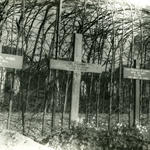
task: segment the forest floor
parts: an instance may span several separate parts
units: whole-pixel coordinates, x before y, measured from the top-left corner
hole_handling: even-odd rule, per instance
[[[41,143],[43,140],[44,139],[51,134],[51,119],[52,117],[50,113],[48,113],[45,117],[45,122],[43,134],[42,133],[42,118],[43,114],[41,113],[26,113],[25,116],[25,135],[30,138],[37,142]],[[22,119],[21,112],[17,113],[12,113],[10,125],[10,129],[11,131],[15,131],[17,132],[15,135],[21,136],[22,135],[18,134],[17,133],[21,133],[22,134]],[[7,126],[8,112],[1,112],[0,115],[0,133],[4,130],[5,131]],[[108,123],[107,125],[108,115],[106,114],[99,114],[98,121],[101,128],[107,128]],[[55,125],[57,129],[60,129],[62,124],[61,119],[62,115],[59,113],[58,112],[55,116]],[[64,116],[63,126],[64,128],[68,128],[69,126],[69,116],[70,115],[66,114]],[[122,115],[121,118],[122,125],[123,124],[128,122],[128,115]],[[112,119],[111,121],[112,125],[117,123],[117,115],[112,115]],[[144,124],[146,124],[147,117],[145,114],[142,118],[143,125]],[[95,116],[91,116],[90,121],[91,119],[91,125],[95,123]],[[82,122],[85,117],[85,115],[81,115],[80,113],[80,118],[79,122]],[[148,131],[150,134],[150,125],[148,124],[147,125]],[[0,135],[0,140],[1,142],[1,138],[5,139],[7,137],[3,137]],[[0,146],[0,150],[6,150],[6,149],[1,149],[1,147]],[[10,150],[8,148],[7,150]],[[21,137],[24,138],[26,137]],[[11,150],[13,150],[12,148]],[[29,148],[28,150],[30,150]],[[18,140],[18,137],[17,138]]]
[[[50,135],[51,131],[51,119],[52,117],[50,113],[45,116],[45,123],[43,132],[43,136],[42,133],[42,120],[43,114],[41,113],[26,113],[25,116],[25,135],[26,135],[36,141],[41,141],[41,140],[49,135]],[[22,133],[22,128],[23,130],[22,123],[22,117],[21,112],[17,113],[12,113],[11,117],[10,126],[10,130],[16,131],[20,133]],[[8,112],[1,112],[0,115],[0,131],[7,128]],[[55,125],[57,128],[61,128],[61,114],[57,113],[55,117]],[[69,118],[69,115],[65,115],[64,118],[63,126],[67,127],[69,126],[68,122]]]

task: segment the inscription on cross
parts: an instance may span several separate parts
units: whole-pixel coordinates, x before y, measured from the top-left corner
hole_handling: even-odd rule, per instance
[[[51,59],[50,61],[50,65],[51,69],[55,69],[69,71],[73,71],[73,77],[72,90],[72,94],[71,111],[71,121],[78,121],[79,117],[78,118],[79,108],[79,102],[80,92],[80,88],[81,72],[85,72],[100,73],[105,70],[101,67],[101,65],[92,64],[82,63],[82,36],[83,35],[75,33],[74,44],[74,61],[72,61],[57,60]]]

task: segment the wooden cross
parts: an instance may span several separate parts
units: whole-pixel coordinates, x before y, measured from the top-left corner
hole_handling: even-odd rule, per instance
[[[134,84],[134,104],[133,119],[133,125],[135,125],[137,121],[138,124],[140,121],[140,80],[150,80],[150,70],[143,69],[139,69],[139,65],[137,61],[135,59],[134,61],[134,68],[124,68],[124,74],[123,72],[124,78],[133,79],[135,79]]]
[[[80,88],[81,72],[85,72],[100,73],[105,70],[99,65],[93,64],[82,63],[82,35],[76,33],[75,35],[74,48],[74,61],[69,61],[59,60],[51,59],[50,61],[50,65],[51,69],[55,69],[69,71],[73,71],[73,76],[72,93],[71,111],[71,121],[78,121],[79,117],[78,118],[79,108],[79,102],[80,92]]]
[[[23,56],[19,56],[15,55],[7,54],[2,53],[2,45],[0,41],[0,67],[8,68],[17,69],[22,69],[23,61]],[[7,129],[11,128],[10,127],[11,114],[12,110],[12,103],[13,103],[12,101],[13,97],[11,92],[11,96],[9,104],[9,110],[7,124]],[[12,85],[14,84],[14,80],[13,78],[12,81]],[[14,76],[12,77],[14,78]]]

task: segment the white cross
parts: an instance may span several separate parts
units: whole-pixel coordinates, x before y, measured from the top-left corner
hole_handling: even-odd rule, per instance
[[[100,73],[104,71],[104,68],[101,67],[101,65],[93,64],[82,63],[82,36],[83,35],[75,33],[74,50],[74,61],[69,61],[59,60],[51,59],[50,61],[50,65],[51,69],[55,69],[69,71],[73,71],[73,77],[72,90],[72,94],[71,111],[71,121],[78,121],[79,106],[80,88],[81,72],[85,72]]]

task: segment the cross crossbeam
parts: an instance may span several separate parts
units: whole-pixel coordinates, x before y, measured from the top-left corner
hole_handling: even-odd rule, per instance
[[[82,63],[69,61],[59,60],[51,59],[50,65],[51,63],[51,69],[56,69],[70,71],[86,72],[101,73],[102,71],[102,67],[99,66],[101,65],[93,64]]]
[[[23,57],[21,56],[6,54],[0,53],[0,67],[10,68],[21,69],[22,69],[23,59]]]
[[[126,68],[125,66],[124,71],[124,78],[132,79],[143,80],[150,80],[150,70],[144,69],[130,68]]]

